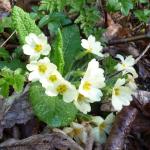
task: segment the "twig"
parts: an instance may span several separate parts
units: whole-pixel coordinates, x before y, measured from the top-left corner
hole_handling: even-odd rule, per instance
[[[4,46],[9,40],[16,32],[16,30],[3,42],[0,46],[0,48]]]
[[[133,31],[133,32],[137,30],[143,26],[145,24],[143,23],[140,24],[131,30]]]
[[[99,8],[100,13],[102,13],[105,21],[105,25],[107,28],[107,13],[105,9],[105,1],[103,0],[97,0],[96,4],[97,4],[98,9]]]
[[[136,64],[145,54],[150,48],[150,43],[149,43],[145,50],[141,53],[141,54],[135,61]]]
[[[114,123],[108,138],[107,142],[106,142],[104,150],[122,150],[124,145],[126,136],[130,134],[131,128],[138,112],[138,110],[136,108],[129,106],[126,107],[124,107],[117,115]]]
[[[112,40],[108,41],[108,45],[112,45],[125,43],[139,40],[146,39],[150,39],[150,33],[144,35],[142,35],[131,37],[126,38],[124,39]]]
[[[92,134],[92,128],[90,126],[88,129],[88,137],[87,142],[85,148],[85,150],[92,150],[93,149],[94,139],[93,135]]]

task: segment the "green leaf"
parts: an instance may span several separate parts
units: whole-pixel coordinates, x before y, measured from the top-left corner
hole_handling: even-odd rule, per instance
[[[64,59],[63,46],[63,42],[62,35],[60,30],[59,28],[57,35],[55,42],[54,41],[52,48],[53,46],[53,49],[51,55],[51,59],[54,64],[56,64],[59,72],[63,73],[64,65]]]
[[[5,17],[1,19],[0,20],[0,33],[4,32],[4,29],[7,28],[11,28],[12,26],[12,22],[11,17]]]
[[[2,97],[7,97],[9,94],[9,84],[6,82],[5,82],[1,85],[0,86],[0,95],[4,96]]]
[[[85,9],[81,9],[80,11],[80,15],[78,17],[75,21],[75,23],[80,24],[80,28],[82,29],[84,34],[88,37],[90,34],[94,34],[94,35],[102,28],[97,28],[95,27],[97,23],[101,16],[100,13],[96,7],[86,7]],[[99,37],[100,39],[100,36]]]
[[[110,11],[114,12],[120,10],[121,11],[123,15],[127,16],[128,15],[130,10],[133,9],[133,4],[132,0],[108,0],[107,3],[107,9]]]
[[[19,70],[16,70],[14,73],[14,79],[13,77],[14,84],[13,82],[13,87],[16,92],[21,92],[23,89],[24,84],[25,80],[24,74],[23,76]]]
[[[4,48],[0,48],[0,58],[3,58],[5,60],[9,59],[9,55],[8,50],[7,52]]]
[[[14,26],[14,27],[16,30],[18,34],[20,43],[23,44],[24,44],[25,40],[25,37],[31,33],[39,34],[41,33],[40,29],[36,26],[35,21],[31,19],[29,14],[25,12],[20,8],[16,6],[15,5],[12,11],[12,19]]]
[[[133,9],[133,4],[131,0],[118,0],[121,4],[121,9],[122,15],[123,13],[126,17],[129,13],[130,9]]]
[[[116,12],[114,11],[120,10],[120,3],[118,3],[118,0],[108,0],[107,3],[106,7],[107,5],[107,10],[111,11],[112,12]]]
[[[39,10],[43,10],[48,11],[51,13],[55,11],[62,11],[67,2],[67,0],[42,0],[41,3],[40,8],[39,6]]]
[[[64,58],[65,61],[64,74],[68,73],[71,69],[74,61],[76,57],[80,52],[82,48],[81,47],[80,37],[79,28],[75,25],[71,25],[73,26],[70,26],[63,28],[62,33],[63,38],[63,42]]]
[[[29,93],[30,101],[32,105],[33,109],[35,113],[39,118],[41,120],[49,125],[49,126],[54,127],[66,126],[70,124],[75,118],[77,113],[77,109],[75,107],[72,103],[65,103],[61,98],[57,96],[58,97],[50,97],[45,94],[45,91],[39,83],[33,83],[30,88]]]
[[[146,9],[144,10],[136,10],[134,13],[137,18],[141,21],[142,21],[146,23],[149,21],[150,15],[150,10]]]
[[[25,80],[24,74],[22,74],[22,70],[20,69],[16,69],[18,70],[13,71],[6,67],[2,69],[0,73],[1,78],[0,79],[0,83],[1,95],[4,95],[2,96],[7,97],[9,93],[9,88],[10,86],[13,87],[16,92],[21,92],[23,88]]]
[[[113,74],[115,71],[115,66],[117,65],[117,61],[110,56],[108,57],[106,57],[102,62],[103,67],[105,71],[105,74],[108,75]]]
[[[15,70],[19,68],[23,68],[21,69],[25,70],[25,64],[18,59],[14,59],[11,61],[0,61],[0,69],[4,69],[2,68],[7,67],[11,69],[11,70]]]
[[[71,21],[64,13],[54,12],[54,13],[47,15],[44,16],[39,22],[39,26],[42,27],[48,24],[48,28],[51,35],[52,36],[54,36],[57,32],[59,27],[60,28],[63,26],[67,25],[71,23]]]

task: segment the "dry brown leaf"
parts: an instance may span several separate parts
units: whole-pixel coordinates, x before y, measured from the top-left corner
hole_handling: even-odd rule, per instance
[[[64,150],[69,150],[67,149],[74,150],[83,150],[83,148],[82,148],[69,137],[66,135],[59,132],[55,132],[55,133],[50,134],[46,134],[40,135],[42,134],[32,136],[26,139],[20,140],[10,140],[1,144],[0,145],[0,149],[3,150],[57,150],[55,149]]]
[[[3,100],[0,100],[0,138],[2,138],[3,132],[3,131],[5,128],[9,128],[13,127],[17,122],[17,124],[21,124],[25,123],[33,117],[32,109],[27,100],[28,98],[28,89],[29,87],[27,86],[24,91],[23,93],[19,94],[15,94],[7,99]]]
[[[0,11],[10,11],[11,9],[11,5],[9,0],[0,0]]]
[[[134,120],[135,120],[135,118],[138,112],[136,108],[130,106],[126,106],[128,107],[125,107],[117,114],[115,122],[114,121],[113,126],[110,133],[107,141],[105,145],[105,150],[122,150],[124,146],[126,136],[129,134]]]

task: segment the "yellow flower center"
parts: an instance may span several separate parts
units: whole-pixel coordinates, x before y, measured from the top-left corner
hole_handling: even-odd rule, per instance
[[[48,78],[48,80],[52,82],[56,82],[58,79],[56,75],[50,75]]]
[[[91,83],[87,81],[83,84],[83,88],[85,91],[89,91],[91,88]]]
[[[47,68],[48,67],[44,64],[39,64],[38,67],[39,72],[43,74],[46,72]]]
[[[126,64],[122,64],[123,68],[126,68]]]
[[[59,94],[62,94],[66,92],[67,90],[67,86],[64,84],[62,84],[58,86],[57,89],[56,89]]]
[[[35,49],[36,52],[41,52],[42,50],[42,45],[40,44],[36,44],[34,49]]]
[[[72,131],[74,131],[74,135],[76,136],[80,134],[81,133],[81,129],[80,128],[76,128]]]
[[[99,125],[99,130],[103,131],[106,127],[107,126],[104,122]]]
[[[120,89],[119,88],[115,88],[114,91],[116,96],[119,96],[120,94]]]
[[[78,102],[83,102],[85,99],[85,97],[81,94],[79,94],[78,97]]]

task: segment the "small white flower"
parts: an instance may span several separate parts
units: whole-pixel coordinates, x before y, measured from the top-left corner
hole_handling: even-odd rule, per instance
[[[116,58],[117,58],[121,60],[121,63],[118,63],[115,67],[117,71],[122,71],[123,75],[128,74],[126,73],[131,73],[134,77],[135,78],[139,77],[138,76],[138,75],[133,67],[135,63],[135,60],[132,55],[129,56],[124,59],[124,57],[122,55],[118,54],[117,54]]]
[[[49,85],[46,89],[46,94],[49,96],[57,96],[58,94],[63,95],[63,98],[64,102],[69,103],[71,102],[75,99],[77,95],[77,91],[74,85],[73,85],[69,82],[63,79],[60,80],[56,83],[52,85]]]
[[[29,55],[30,57],[30,59],[31,61],[39,59],[40,55],[46,55],[44,56],[48,55],[51,49],[50,45],[47,42],[47,37],[43,34],[41,34],[37,36],[36,34],[30,33],[25,39],[26,43],[23,47],[23,50],[24,54]]]
[[[41,82],[42,79],[45,78],[46,74],[50,72],[52,72],[57,69],[56,64],[55,66],[52,62],[51,64],[50,61],[48,57],[46,57],[37,61],[33,61],[29,64],[26,65],[28,66],[26,66],[29,71],[31,71],[31,73],[30,73],[28,78],[30,82],[31,81],[35,81],[39,80]]]
[[[94,59],[93,59],[89,62],[88,67],[82,80],[81,79],[81,83],[79,87],[79,93],[83,95],[85,97],[89,99],[94,102],[96,101],[100,101],[102,96],[103,96],[102,92],[101,92],[100,88],[103,88],[105,85],[104,70],[101,68],[99,68],[99,62]]]
[[[63,80],[63,78],[61,74],[56,70],[52,71],[54,72],[50,72],[45,76],[46,77],[42,79],[41,82],[43,87],[46,88],[51,85],[52,87],[55,83],[56,84],[61,80]]]
[[[86,114],[91,111],[91,108],[90,103],[91,103],[95,102],[91,100],[90,99],[83,96],[82,94],[78,93],[76,99],[75,98],[74,103],[77,109],[85,114]]]
[[[90,53],[92,53],[101,57],[103,57],[102,51],[103,47],[102,47],[100,42],[96,41],[96,40],[94,36],[90,35],[86,41],[86,39],[82,39],[81,42],[81,46],[85,49]]]
[[[127,106],[131,103],[129,102],[132,101],[132,96],[131,96],[133,91],[127,86],[123,85],[125,84],[125,79],[121,79],[119,78],[115,84],[115,85],[112,92],[112,104],[115,110],[119,111],[121,110],[123,106]]]
[[[87,138],[87,133],[84,125],[78,123],[72,122],[74,123],[71,123],[70,127],[67,127],[63,129],[64,132],[72,138],[75,139],[76,142],[80,144],[86,144]]]
[[[97,127],[94,127],[92,130],[93,135],[95,139],[95,141],[100,142],[101,144],[105,143],[106,139],[107,138],[106,133],[109,134],[111,127],[115,117],[113,114],[114,113],[112,113],[108,115],[105,120],[101,117],[100,116],[96,116],[92,118],[92,122],[96,124],[94,125],[97,125]]]
[[[137,89],[137,86],[135,82],[135,79],[132,75],[128,74],[127,82],[127,86],[134,91]]]

